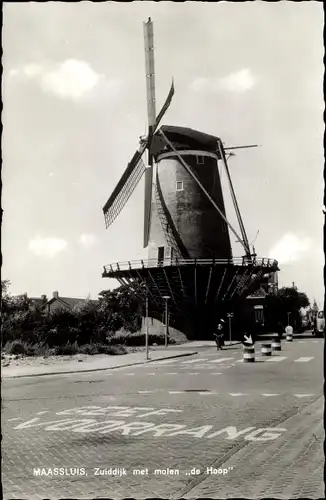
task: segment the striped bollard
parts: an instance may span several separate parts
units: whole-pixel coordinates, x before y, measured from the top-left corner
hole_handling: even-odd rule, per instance
[[[243,362],[247,363],[250,362],[255,362],[255,349],[254,345],[250,346],[243,346]]]
[[[263,343],[261,346],[261,352],[262,356],[271,356],[272,354],[272,344],[270,343]]]
[[[286,337],[286,341],[288,341],[292,342],[293,340],[293,329],[289,324],[285,329]]]
[[[281,348],[281,342],[282,341],[274,339],[276,340],[273,340],[272,345],[272,351],[279,351],[283,350]]]

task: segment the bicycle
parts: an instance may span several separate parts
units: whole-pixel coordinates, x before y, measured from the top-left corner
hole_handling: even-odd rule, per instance
[[[221,351],[224,344],[223,339],[224,334],[223,336],[223,334],[218,335],[217,333],[215,336],[215,340],[218,352],[220,349]]]

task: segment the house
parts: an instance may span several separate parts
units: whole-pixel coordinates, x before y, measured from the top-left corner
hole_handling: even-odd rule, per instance
[[[58,310],[66,310],[71,311],[76,305],[86,303],[89,299],[81,298],[77,298],[65,297],[59,296],[59,291],[54,291],[51,299],[47,299],[46,295],[43,295],[39,298],[31,298],[32,303],[37,307],[41,308],[45,313],[50,314]],[[90,302],[95,303],[98,301],[96,300],[90,300]]]
[[[277,293],[278,287],[278,278],[277,271],[270,276],[266,275],[260,285],[260,288],[250,295],[246,299],[244,307],[242,311],[242,317],[246,322],[246,324],[254,326],[256,324],[263,326],[265,325],[265,310],[266,296]]]

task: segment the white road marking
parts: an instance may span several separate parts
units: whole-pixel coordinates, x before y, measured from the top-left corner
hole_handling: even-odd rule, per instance
[[[140,394],[144,394],[156,392],[152,390],[142,390],[137,392]]]
[[[186,393],[186,391],[168,391],[169,394],[182,394]]]
[[[161,365],[170,364],[174,364],[177,362],[174,360],[164,360],[162,361],[153,362],[150,364],[155,365]]]
[[[195,438],[206,438],[211,439],[217,437],[228,440],[235,440],[241,437],[250,441],[269,441],[279,438],[282,432],[286,432],[286,429],[277,428],[261,428],[249,427],[242,429],[231,426],[216,430],[212,425],[203,425],[199,427],[190,428],[182,424],[172,424],[166,423],[157,425],[156,423],[139,421],[127,422],[124,420],[107,420],[103,422],[88,418],[80,419],[81,418],[57,420],[44,422],[38,417],[14,426],[13,430],[19,430],[33,428],[42,428],[47,431],[84,433],[97,432],[101,434],[107,434],[113,432],[118,432],[123,436],[128,435],[137,436],[148,433],[153,432],[155,436],[172,437],[177,435],[181,436],[185,435],[188,441],[190,435]],[[162,414],[161,409],[147,414]],[[164,411],[176,411],[171,409]],[[140,416],[142,419],[145,415]]]
[[[154,372],[149,372],[145,375],[156,375],[156,373]]]
[[[279,394],[266,393],[265,394],[261,394],[261,395],[267,397],[278,396],[281,394],[277,393]]]
[[[164,375],[178,375],[178,373],[176,372],[165,372]]]
[[[313,357],[300,357],[297,359],[293,361],[296,362],[308,362],[312,360],[313,359],[315,358]]]
[[[124,373],[125,376],[133,376],[136,374],[134,373]]]
[[[229,357],[227,358],[221,358],[209,361],[209,363],[221,363],[225,361],[233,360],[235,358],[233,357]]]
[[[48,413],[47,409],[46,411],[41,411],[36,413],[36,415],[41,415],[47,413]]]
[[[286,357],[276,356],[278,357],[273,357],[269,359],[265,360],[268,362],[280,362],[288,358]]]
[[[220,394],[218,392],[210,391],[208,392],[198,392],[198,394],[203,395],[216,395]]]
[[[293,395],[299,398],[314,396],[314,394],[295,394]]]
[[[180,362],[183,364],[187,364],[200,362],[203,361],[207,361],[208,358],[199,358],[201,359],[196,359],[185,361]]]
[[[16,417],[12,418],[7,420],[9,422],[18,420],[22,417]]]
[[[199,375],[199,372],[188,372],[188,375]]]
[[[266,361],[266,358],[261,357],[257,356],[255,357],[255,361]],[[242,359],[238,360],[235,361],[238,363],[242,363],[245,361]],[[250,362],[249,363],[250,365]]]
[[[266,358],[264,358],[260,356],[256,356],[255,359],[255,361],[266,361]],[[245,361],[242,359],[235,361],[238,363],[242,363]],[[247,363],[250,364],[250,363],[251,362]]]
[[[211,375],[220,375],[223,373],[221,372],[215,372],[211,373]]]
[[[230,396],[234,396],[235,397],[239,396],[250,395],[247,393],[229,393]]]
[[[199,364],[201,365],[197,365],[196,363],[196,369],[202,369],[209,370],[214,368],[213,366],[203,365]],[[181,369],[186,369],[189,367],[184,367]]]

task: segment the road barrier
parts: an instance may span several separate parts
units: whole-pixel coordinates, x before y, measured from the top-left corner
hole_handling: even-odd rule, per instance
[[[286,340],[289,341],[293,341],[293,328],[289,325],[285,328]]]
[[[252,346],[243,346],[243,362],[255,362],[255,349],[254,345]]]
[[[273,340],[272,345],[272,351],[279,351],[283,350],[281,348],[281,341],[279,340]]]
[[[270,343],[265,343],[261,344],[261,352],[262,356],[271,356],[272,354],[272,344]]]

